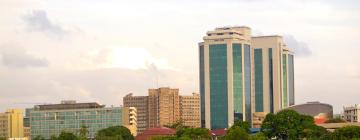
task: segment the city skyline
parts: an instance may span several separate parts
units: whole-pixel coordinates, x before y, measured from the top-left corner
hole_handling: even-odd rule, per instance
[[[257,0],[253,1],[245,0],[237,1],[229,0],[221,2],[213,1],[180,2],[172,1],[109,1],[105,2],[91,1],[76,1],[72,2],[56,1],[30,1],[6,0],[0,2],[0,111],[4,111],[8,108],[24,108],[33,106],[33,103],[55,103],[61,100],[72,99],[80,101],[96,101],[110,105],[121,105],[123,97],[127,94],[146,95],[149,88],[164,87],[171,87],[180,88],[180,95],[189,95],[193,92],[199,93],[198,68],[198,42],[203,37],[203,33],[216,27],[242,25],[250,26],[253,30],[253,35],[270,35],[275,34],[284,36],[285,41],[295,52],[295,104],[305,103],[309,101],[318,101],[334,105],[334,113],[339,113],[342,107],[358,103],[360,87],[360,62],[357,54],[360,50],[358,36],[360,36],[360,5],[358,1],[341,2],[343,1],[307,0],[290,2],[282,0],[277,1]]]

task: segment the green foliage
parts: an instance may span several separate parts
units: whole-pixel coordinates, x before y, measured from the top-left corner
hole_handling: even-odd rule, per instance
[[[227,133],[223,138],[223,140],[250,140],[250,136],[249,135],[245,129],[240,127],[241,126],[232,126],[227,132]]]
[[[89,132],[86,126],[83,125],[83,127],[82,125],[79,131],[79,140],[87,140],[88,134]]]
[[[360,138],[360,127],[358,126],[347,126],[340,128],[336,130],[335,131],[334,133],[333,131],[332,137],[336,139],[349,139]]]
[[[230,129],[233,127],[237,126],[244,129],[247,133],[250,133],[250,128],[251,126],[249,122],[245,121],[235,121],[235,122],[231,128]]]
[[[63,133],[62,131],[57,139],[58,140],[77,140],[78,139],[77,136],[70,132],[67,132],[63,131]]]
[[[99,140],[123,140],[121,139],[128,140],[134,140],[134,138],[131,133],[129,129],[123,126],[112,126],[98,131],[96,135],[96,139]]]
[[[0,137],[0,140],[6,140],[6,138],[2,137]]]
[[[50,138],[50,140],[57,140],[57,137],[54,135],[53,134]]]
[[[291,110],[283,110],[275,114],[271,114],[271,113],[267,115],[263,122],[261,130],[264,134],[266,137],[271,138],[275,137],[281,139],[290,139],[309,138],[313,138],[320,137],[323,135],[327,133],[327,131],[323,128],[314,124],[314,120],[313,117],[299,114],[295,111]]]
[[[250,137],[250,140],[267,140],[267,139],[264,133],[260,132],[258,132],[258,133]]]
[[[324,122],[326,123],[345,123],[346,121],[340,118],[335,118],[331,119],[328,120]]]
[[[210,133],[209,135],[209,130],[205,128],[185,128],[181,130],[178,130],[177,133],[177,137],[182,138],[191,138],[193,140],[201,140],[210,139],[211,137]]]
[[[39,135],[38,135],[31,140],[45,140],[45,138],[43,136]]]

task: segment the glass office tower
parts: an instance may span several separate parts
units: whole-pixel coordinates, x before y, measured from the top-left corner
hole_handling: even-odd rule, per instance
[[[240,27],[231,27],[217,28],[213,31],[208,31],[206,36],[203,38],[204,42],[199,43],[200,75],[201,112],[201,126],[212,129],[223,128],[227,128],[233,124],[237,120],[246,120],[250,121],[252,109],[252,98],[251,98],[253,87],[251,84],[252,76],[252,57],[253,50],[250,44],[250,28],[242,26]]]

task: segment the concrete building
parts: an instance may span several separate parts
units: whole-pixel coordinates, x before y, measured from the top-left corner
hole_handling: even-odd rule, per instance
[[[201,106],[201,126],[212,129],[224,128],[228,128],[237,120],[245,120],[250,121],[253,110],[252,98],[252,94],[254,91],[254,86],[252,86],[253,73],[252,58],[253,50],[251,46],[251,30],[249,27],[242,26],[238,27],[231,27],[217,28],[213,31],[208,31],[207,36],[203,37],[204,42],[199,43],[200,71],[200,84]]]
[[[148,96],[135,96],[131,93],[125,96],[123,99],[124,106],[134,106],[137,110],[137,114],[138,134],[142,133],[142,132],[148,128],[156,127],[160,127],[173,124],[182,119],[184,125],[192,127],[200,127],[200,95],[195,93],[191,96],[179,96],[179,89],[166,87],[162,87],[157,89],[148,89]]]
[[[281,36],[260,36],[256,37],[252,37],[251,44],[254,49],[255,83],[255,112],[269,112],[273,113],[278,111],[282,109],[295,104],[294,95],[294,59],[293,54],[284,42]]]
[[[192,96],[180,96],[180,112],[181,116],[180,117],[183,122],[183,125],[196,128],[200,127],[200,95],[196,93],[193,93]]]
[[[343,107],[343,113],[342,117],[345,121],[350,122],[360,122],[360,117],[359,119],[360,111],[360,106],[359,104],[355,104],[354,106]]]
[[[293,54],[283,41],[281,36],[267,36],[251,37],[251,28],[244,26],[228,27],[217,28],[212,31],[208,31],[207,34],[199,44],[199,61],[200,66],[199,70],[201,103],[201,126],[212,129],[228,128],[237,120],[247,121],[252,122],[254,113],[262,114],[271,112],[275,112],[294,104],[294,65]]]
[[[33,110],[31,110],[28,117],[30,118],[31,136],[33,138],[39,135],[43,136],[44,138],[48,139],[52,136],[58,136],[62,131],[66,131],[78,134],[81,127],[86,126],[89,132],[88,137],[90,138],[94,138],[97,131],[112,126],[117,126],[122,125],[125,123],[121,120],[127,120],[122,117],[137,117],[131,113],[123,115],[121,107],[106,107],[95,102],[89,103],[76,103],[76,101],[62,101],[61,104],[39,105],[34,106]],[[130,122],[124,124],[131,124],[137,125],[133,121],[137,119],[126,119]],[[129,130],[134,133],[137,130]],[[133,127],[128,127],[130,129]]]
[[[149,89],[148,104],[148,116],[149,120],[148,125],[150,128],[153,127],[159,127],[161,126],[174,124],[176,121],[180,120],[180,116],[179,97],[179,89],[172,89],[168,87],[162,87],[164,88],[153,89]]]
[[[131,93],[127,95],[123,98],[123,106],[126,107],[135,107],[137,111],[137,133],[141,133],[142,132],[148,128],[148,96],[133,96],[133,94]]]
[[[23,117],[23,111],[20,109],[8,109],[6,112],[2,113],[0,113],[0,137],[3,138],[23,138],[24,136]]]
[[[130,130],[131,134],[135,136],[137,135],[137,111],[135,107],[123,107],[122,110],[122,125],[126,127]],[[127,116],[129,117],[124,117]]]
[[[321,103],[317,101],[313,102],[308,102],[304,104],[300,104],[291,106],[285,109],[290,109],[295,111],[301,114],[306,115],[312,116],[314,117],[315,123],[319,124],[323,123],[327,120],[333,118],[333,107],[329,104]]]

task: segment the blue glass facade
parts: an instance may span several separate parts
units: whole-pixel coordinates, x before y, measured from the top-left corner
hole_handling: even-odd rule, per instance
[[[288,73],[289,71],[288,76],[289,74],[288,79],[289,77],[288,81],[289,79],[289,105],[293,105],[295,104],[294,93],[294,60],[293,55],[289,54],[288,57]]]
[[[287,84],[287,55],[285,54],[284,53],[282,57],[283,62],[282,63],[283,69],[282,73],[283,71],[283,99],[282,101],[283,107],[287,107],[288,105],[288,95],[287,91],[288,87]]]
[[[254,49],[254,56],[255,74],[255,111],[258,112],[262,112],[264,111],[263,96],[263,61],[262,63],[263,56],[262,49]]]
[[[243,118],[243,87],[242,61],[242,48],[241,44],[232,44],[233,62],[233,94],[234,118],[235,122],[237,120],[242,120]]]
[[[200,88],[200,92],[201,108],[201,127],[205,127],[205,79],[204,74],[205,76],[204,66],[205,68],[204,63],[204,46],[199,46],[199,74]]]
[[[246,119],[247,121],[251,121],[251,87],[251,56],[250,45],[246,44],[244,44],[244,67],[245,91],[245,113]]]
[[[211,44],[213,45],[209,45],[209,57],[210,79],[210,109],[211,123],[211,127],[212,129],[223,128],[227,128],[228,126],[228,100],[227,102],[228,96],[228,90],[227,85],[228,87],[227,78],[227,45],[225,44]]]
[[[273,59],[272,48],[269,48],[268,50],[269,56],[268,54],[269,58],[268,61],[269,59],[269,94],[270,100],[269,98],[270,102],[270,112],[273,113],[274,113],[274,97],[273,88],[274,90],[273,83]]]

